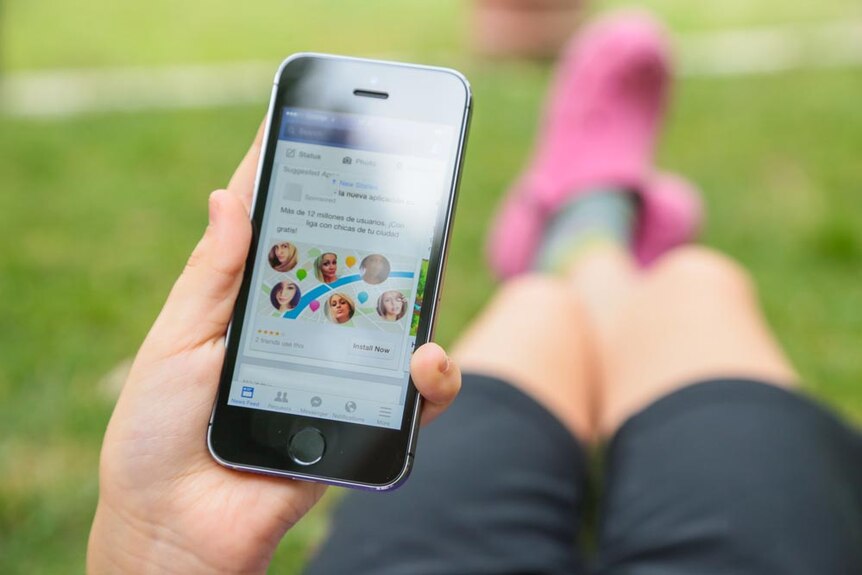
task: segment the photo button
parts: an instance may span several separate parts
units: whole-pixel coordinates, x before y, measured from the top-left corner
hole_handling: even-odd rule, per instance
[[[325,438],[321,432],[315,428],[311,427],[307,427],[296,433],[290,440],[288,446],[288,454],[295,463],[305,466],[314,464],[320,461],[324,454],[326,446]]]

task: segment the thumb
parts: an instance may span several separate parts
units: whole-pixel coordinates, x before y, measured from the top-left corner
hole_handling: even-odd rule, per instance
[[[455,399],[460,390],[461,384],[461,371],[449,358],[441,347],[434,343],[427,343],[416,349],[411,360],[411,375],[418,391],[424,399],[421,416],[421,423],[425,425],[444,412]]]
[[[209,200],[209,223],[204,234],[191,255],[184,270],[172,289],[162,310],[147,338],[146,344],[154,347],[165,355],[172,355],[220,339],[224,334],[232,314],[251,240],[251,227],[248,213],[241,198],[225,190],[218,190],[211,194]]]

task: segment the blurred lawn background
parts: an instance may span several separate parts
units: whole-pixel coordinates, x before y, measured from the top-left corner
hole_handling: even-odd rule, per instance
[[[205,109],[99,113],[52,119],[0,118],[0,573],[82,573],[88,530],[96,499],[99,443],[115,399],[117,375],[135,352],[205,224],[207,193],[225,184],[264,115],[270,88],[262,83],[258,104]],[[830,70],[799,70],[770,75],[711,78],[693,77],[680,80],[660,153],[660,166],[684,173],[703,187],[709,217],[703,241],[732,255],[749,268],[759,285],[767,316],[815,395],[862,423],[862,154],[862,68]],[[471,80],[477,100],[437,339],[448,345],[493,292],[494,285],[483,265],[481,247],[493,205],[526,160],[550,69],[547,63],[488,62],[472,57],[468,51],[469,5],[463,0],[397,0],[286,2],[267,0],[252,2],[152,0],[148,2],[0,0],[0,75],[47,69],[175,65],[256,61],[271,62],[273,72],[284,55],[300,50],[389,57],[460,68]],[[683,0],[649,0],[639,4],[653,9],[678,34],[741,27],[862,20],[859,0],[730,0],[706,3]],[[272,572],[294,573],[325,529],[326,503],[289,534],[278,551]],[[620,2],[599,2],[592,9],[604,12]]]

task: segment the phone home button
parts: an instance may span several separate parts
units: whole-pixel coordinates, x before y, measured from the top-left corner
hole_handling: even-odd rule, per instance
[[[288,446],[288,453],[292,460],[298,464],[305,466],[314,464],[320,461],[324,455],[326,444],[323,434],[315,428],[311,427],[306,427],[295,434],[290,440]]]

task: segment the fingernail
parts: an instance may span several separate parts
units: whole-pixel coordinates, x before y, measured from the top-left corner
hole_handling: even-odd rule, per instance
[[[216,226],[221,212],[217,192],[213,192],[209,197],[209,222],[210,226]]]
[[[451,363],[450,358],[446,355],[439,365],[439,370],[440,372],[445,374],[449,370]]]

